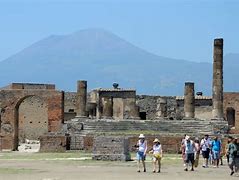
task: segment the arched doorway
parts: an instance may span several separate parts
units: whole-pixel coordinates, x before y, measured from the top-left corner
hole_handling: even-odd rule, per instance
[[[15,142],[16,148],[14,149],[18,149],[19,144],[24,143],[29,140],[39,140],[39,137],[45,133],[48,132],[48,108],[47,103],[45,103],[43,99],[37,96],[27,96],[22,99],[17,103],[16,110],[16,138],[15,136],[16,144]]]
[[[227,108],[226,112],[226,116],[228,123],[229,126],[231,127],[235,127],[235,109],[231,107]]]

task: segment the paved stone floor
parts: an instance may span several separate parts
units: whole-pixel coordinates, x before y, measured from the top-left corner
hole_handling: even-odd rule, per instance
[[[159,179],[166,180],[214,180],[239,179],[238,175],[232,176],[234,177],[229,176],[229,170],[226,165],[216,168],[211,167],[206,169],[199,167],[193,172],[184,172],[181,163],[181,159],[177,158],[168,158],[165,156],[161,173],[152,173],[151,168],[152,168],[150,160],[148,158],[147,165],[148,171],[145,173],[136,173],[136,162],[133,161],[129,162],[108,162],[94,161],[90,160],[90,157],[81,157],[77,158],[73,156],[59,155],[50,154],[34,156],[28,155],[19,155],[16,153],[7,153],[7,155],[0,153],[0,180],[80,180],[78,179],[87,180],[147,180]]]

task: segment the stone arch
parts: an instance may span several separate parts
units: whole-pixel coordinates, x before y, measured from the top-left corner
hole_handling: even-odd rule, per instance
[[[48,132],[48,104],[46,103],[44,98],[36,95],[28,95],[24,97],[19,99],[15,107],[15,144],[14,142],[16,151],[20,142],[21,143],[25,142],[25,139],[34,140],[38,140],[40,136],[47,132]]]
[[[228,122],[228,125],[231,127],[235,127],[235,109],[231,107],[228,107],[226,110],[226,118]]]

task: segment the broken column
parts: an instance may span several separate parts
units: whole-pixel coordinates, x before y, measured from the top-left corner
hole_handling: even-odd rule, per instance
[[[185,118],[194,118],[195,116],[195,102],[194,87],[194,83],[192,82],[185,82],[184,99],[184,110]]]
[[[103,97],[102,100],[103,107],[102,118],[105,119],[111,119],[113,116],[113,98],[111,97]]]
[[[212,97],[212,101],[213,105],[212,114],[213,119],[223,119],[223,39],[221,38],[219,39],[214,39],[214,45],[213,64],[213,78]]]
[[[167,117],[167,100],[163,98],[160,98],[158,101],[157,110],[158,108],[158,117],[165,118],[163,117]]]
[[[77,92],[76,105],[76,109],[77,117],[85,117],[86,115],[86,109],[87,93],[87,81],[81,80],[79,81],[77,81]]]

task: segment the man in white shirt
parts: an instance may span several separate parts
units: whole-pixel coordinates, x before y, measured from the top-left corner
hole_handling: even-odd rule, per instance
[[[206,168],[208,167],[208,162],[210,151],[210,142],[209,135],[206,134],[203,139],[202,139],[200,144],[202,152],[202,155],[204,159],[204,162],[203,167]]]

